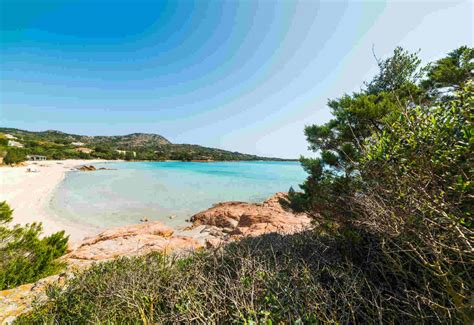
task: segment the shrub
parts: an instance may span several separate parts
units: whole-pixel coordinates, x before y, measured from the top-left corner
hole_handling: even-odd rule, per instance
[[[26,155],[23,150],[14,148],[16,149],[10,149],[8,150],[6,155],[4,158],[4,163],[7,164],[16,164],[22,162],[26,160]]]
[[[320,232],[310,231],[292,235],[269,234],[256,238],[250,238],[234,243],[215,251],[194,253],[186,257],[166,256],[156,253],[141,257],[123,258],[110,262],[98,264],[68,280],[64,286],[50,286],[47,291],[48,298],[36,304],[32,312],[22,316],[17,322],[21,324],[40,323],[101,323],[128,324],[137,322],[163,324],[186,323],[291,323],[426,323],[454,323],[460,321],[459,314],[454,305],[445,310],[432,302],[448,297],[446,293],[436,291],[418,278],[412,276],[424,268],[415,261],[408,259],[403,264],[412,272],[404,274],[390,268],[390,257],[383,252],[383,238],[354,228],[350,236],[329,236]],[[436,300],[425,300],[425,296]]]
[[[415,295],[436,315],[433,321],[440,322],[470,323],[473,317],[472,300],[474,266],[473,193],[472,151],[474,142],[473,114],[472,61],[474,50],[462,46],[430,67],[418,70],[416,66],[419,62],[415,57],[397,49],[393,57],[379,62],[381,71],[362,93],[345,96],[329,103],[335,118],[323,126],[314,125],[306,127],[306,135],[311,149],[320,153],[320,158],[301,160],[310,176],[302,186],[304,193],[291,193],[289,205],[307,211],[320,221],[322,229],[333,236],[342,236],[358,244],[370,238],[378,238],[371,250],[379,252],[378,261],[373,267],[379,269],[381,275],[391,277],[400,288]],[[417,81],[427,69],[429,79]],[[408,305],[411,300],[404,297],[398,303]],[[415,320],[427,322],[423,317]]]
[[[133,153],[134,152],[128,151],[125,154],[125,159],[126,161],[130,161],[134,160],[135,157]]]
[[[32,282],[56,272],[63,266],[54,260],[66,252],[68,238],[64,236],[63,231],[41,238],[40,237],[42,230],[41,224],[35,223],[23,226],[17,225],[9,228],[7,224],[12,221],[12,211],[6,202],[0,202],[0,290],[11,288],[26,283]]]
[[[361,165],[362,176],[367,186],[351,200],[360,217],[358,222],[371,230],[385,235],[386,241],[383,251],[391,257],[390,264],[394,269],[432,288],[427,297],[420,294],[419,298],[429,302],[445,312],[455,311],[460,319],[467,323],[472,316],[472,292],[474,288],[474,269],[472,248],[474,244],[474,224],[472,215],[474,194],[472,160],[472,146],[474,138],[473,116],[470,112],[474,98],[471,84],[469,84],[449,101],[437,106],[423,106],[407,108],[396,122],[387,125],[382,134],[367,140],[364,158]],[[405,267],[405,259],[416,261],[419,265],[416,272]]]
[[[8,145],[9,140],[4,136],[2,135],[0,135],[0,146],[7,147]]]

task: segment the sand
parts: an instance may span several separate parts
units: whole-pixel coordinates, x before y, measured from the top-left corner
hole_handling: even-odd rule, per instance
[[[48,207],[50,200],[55,189],[64,178],[67,172],[78,166],[87,164],[88,165],[100,162],[104,162],[104,160],[63,160],[59,161],[47,160],[49,161],[26,162],[26,166],[16,167],[12,167],[4,166],[0,167],[0,201],[6,201],[14,209],[13,218],[13,224],[24,224],[36,222],[40,222],[43,224],[44,234],[48,235],[57,231],[64,230],[70,237],[70,242],[76,242],[81,240],[87,236],[95,235],[100,229],[80,224],[74,224],[55,215]],[[27,172],[28,168],[37,170],[39,172]]]

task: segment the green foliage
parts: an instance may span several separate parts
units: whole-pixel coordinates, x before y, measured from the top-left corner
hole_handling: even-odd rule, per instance
[[[428,74],[428,78],[422,82],[423,88],[430,90],[448,87],[449,88],[454,88],[455,90],[459,90],[463,88],[468,80],[472,80],[474,68],[474,48],[470,48],[466,46],[463,46],[449,53],[446,57],[439,60],[429,67]]]
[[[304,129],[311,150],[319,154],[319,158],[302,158],[301,162],[310,175],[302,187],[304,194],[294,195],[306,211],[315,212],[326,217],[347,219],[353,216],[349,198],[362,188],[363,182],[360,177],[360,161],[364,154],[363,147],[367,140],[382,135],[390,125],[403,116],[405,108],[421,104],[426,106],[439,101],[425,85],[450,86],[454,87],[463,84],[472,77],[472,72],[467,72],[472,66],[472,49],[461,47],[431,66],[421,68],[419,59],[416,54],[411,54],[398,47],[390,58],[378,61],[380,71],[367,86],[365,90],[351,95],[345,95],[338,99],[329,101],[327,105],[331,108],[334,118],[324,125],[310,125]],[[419,82],[427,70],[428,78]],[[307,201],[303,206],[300,201]]]
[[[13,217],[12,218],[13,211],[6,202],[1,202],[0,205],[0,225],[2,225],[2,226],[12,221]]]
[[[12,221],[12,211],[6,202],[0,202],[0,290],[11,288],[26,283],[33,282],[39,279],[57,272],[63,266],[54,260],[66,252],[68,238],[64,236],[64,231],[60,232],[41,238],[40,237],[42,230],[41,224],[34,223],[23,226],[17,225],[9,228],[8,223]]]
[[[305,206],[304,210],[327,217],[347,219],[352,217],[348,198],[354,194],[360,184],[359,175],[359,166],[363,141],[373,134],[382,132],[384,124],[397,118],[400,113],[400,103],[406,103],[410,98],[422,98],[420,90],[413,82],[423,75],[424,69],[420,67],[420,61],[415,54],[411,54],[397,47],[392,57],[378,62],[380,71],[368,85],[366,90],[350,95],[345,95],[338,99],[329,101],[327,105],[331,108],[334,118],[324,125],[313,125],[305,127],[305,133],[311,150],[319,153],[320,158],[302,158],[301,163],[309,174],[308,180],[301,186],[305,194],[298,194],[299,206]],[[301,203],[306,200],[306,204]]]
[[[57,131],[31,132],[8,128],[0,128],[0,132],[8,133],[17,137],[21,143],[25,145],[24,154],[30,154],[43,155],[50,159],[95,159],[95,158],[112,160],[117,159],[158,161],[165,160],[179,160],[183,161],[202,160],[230,161],[241,160],[282,160],[277,158],[261,157],[254,155],[245,154],[213,148],[209,148],[196,145],[180,144],[172,144],[160,135],[152,134],[144,134],[138,133],[122,136],[83,136],[63,133]],[[94,149],[92,153],[88,154],[76,151],[77,147],[72,142],[79,142],[84,143],[84,147]],[[131,151],[136,152],[136,156],[126,156],[119,153],[115,150]],[[0,150],[2,138],[0,134]]]
[[[302,158],[301,162],[309,175],[302,187],[303,193],[291,192],[289,206],[312,214],[319,223],[321,230],[333,236],[341,236],[357,245],[372,235],[382,240],[373,249],[380,251],[385,257],[377,267],[392,275],[410,291],[420,284],[430,290],[417,293],[419,300],[429,301],[440,313],[452,313],[457,322],[469,322],[473,315],[470,305],[474,271],[472,249],[474,242],[472,210],[474,198],[473,187],[472,151],[474,142],[473,115],[472,61],[473,49],[461,47],[426,68],[419,67],[417,56],[397,48],[391,58],[379,62],[380,72],[361,92],[328,102],[335,118],[322,126],[314,125],[306,127],[305,132],[311,149],[319,154],[319,158]],[[428,71],[426,79],[419,81],[426,71]]]
[[[366,140],[365,151],[362,161],[363,178],[372,181],[373,177],[378,184],[380,179],[384,179],[384,187],[391,189],[391,200],[394,204],[398,203],[402,206],[411,206],[407,200],[412,200],[417,196],[418,208],[423,216],[430,216],[439,212],[435,209],[420,204],[425,201],[421,196],[428,196],[427,204],[431,206],[431,202],[438,204],[446,216],[471,227],[474,226],[472,218],[474,191],[473,192],[472,147],[474,140],[474,130],[472,110],[474,99],[472,83],[467,83],[465,87],[455,95],[452,100],[433,106],[419,106],[406,108],[396,121],[386,125],[382,134],[375,134],[370,138]],[[423,188],[422,192],[413,190]]]
[[[4,164],[16,164],[22,162],[26,160],[26,155],[24,150],[23,149],[13,148],[9,148],[6,155],[4,158]]]
[[[7,147],[8,145],[8,139],[5,137],[0,135],[0,146],[3,147]]]
[[[107,153],[112,150],[111,149],[111,148],[104,146],[96,146],[94,149],[95,152],[100,153]]]
[[[365,186],[351,201],[363,223],[373,232],[380,232],[386,236],[386,254],[394,258],[393,267],[405,273],[410,272],[403,267],[402,259],[411,259],[418,262],[421,266],[417,280],[429,284],[432,289],[448,298],[444,301],[435,300],[438,305],[448,309],[454,307],[459,318],[467,324],[472,317],[471,302],[474,280],[472,276],[474,272],[472,248],[474,244],[474,224],[472,214],[474,210],[473,169],[472,152],[474,141],[474,133],[472,109],[474,101],[472,83],[466,82],[464,88],[452,96],[450,100],[434,105],[407,107],[397,120],[386,126],[382,134],[375,134],[366,141],[363,158],[361,162],[361,173]]]
[[[127,151],[125,155],[125,160],[128,161],[134,160],[135,156],[134,156],[133,152],[129,151]]]
[[[426,69],[425,68],[419,69],[421,61],[416,53],[410,53],[402,48],[397,46],[394,51],[392,56],[384,60],[376,59],[379,67],[379,74],[375,76],[371,82],[367,84],[367,92],[370,94],[377,94],[383,92],[390,92],[397,91],[407,86],[415,84],[417,80],[423,76]]]
[[[37,304],[33,311],[17,320],[19,324],[38,324],[101,323],[128,324],[136,323],[161,324],[193,323],[214,324],[230,323],[267,324],[322,324],[372,323],[376,320],[381,323],[455,323],[459,321],[455,310],[450,309],[451,314],[438,310],[422,297],[430,297],[430,289],[425,283],[407,280],[405,275],[398,274],[389,268],[389,259],[380,249],[380,239],[354,229],[346,231],[346,236],[328,236],[310,231],[288,236],[273,234],[243,240],[212,251],[195,252],[186,257],[166,256],[156,253],[141,257],[123,258],[111,262],[98,264],[68,280],[64,286],[52,286],[47,291],[48,298]],[[408,259],[405,264],[412,269],[411,276],[420,270],[420,266]]]

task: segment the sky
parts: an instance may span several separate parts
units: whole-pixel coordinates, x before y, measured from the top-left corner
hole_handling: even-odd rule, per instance
[[[388,57],[398,45],[410,51],[417,51],[425,63],[442,57],[450,51],[462,45],[473,46],[473,1],[385,1],[195,0],[156,1],[148,0],[0,0],[0,126],[38,131],[52,129],[70,133],[90,135],[117,135],[138,132],[161,134],[174,143],[189,143],[267,156],[294,158],[315,155],[308,151],[304,131],[305,125],[326,123],[331,117],[326,101],[357,90],[377,72],[373,51],[380,57]]]

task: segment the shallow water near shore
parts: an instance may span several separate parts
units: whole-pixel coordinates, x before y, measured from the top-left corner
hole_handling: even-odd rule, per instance
[[[234,201],[261,202],[276,192],[287,191],[292,186],[296,189],[304,181],[306,174],[298,162],[271,162],[257,161],[255,162],[212,162],[208,163],[190,162],[118,162],[95,164],[96,167],[104,167],[114,170],[100,170],[92,172],[69,172],[65,178],[59,185],[52,196],[49,207],[54,214],[60,218],[101,228],[137,223],[143,218],[162,221],[170,226],[180,226],[185,224],[185,220],[195,213],[206,209],[219,202]]]

